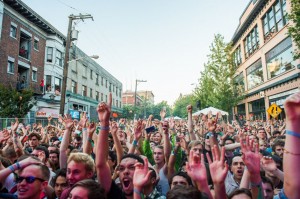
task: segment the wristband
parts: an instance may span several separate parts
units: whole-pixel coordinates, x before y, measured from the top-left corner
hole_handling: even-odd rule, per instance
[[[141,198],[144,198],[142,193],[138,190],[134,188],[133,191],[134,192],[138,194]]]
[[[135,146],[137,146],[138,145],[138,141],[137,140],[133,140],[133,141],[132,145]]]
[[[108,126],[100,126],[100,130],[109,130],[111,128]]]
[[[82,131],[85,132],[87,131],[87,128],[83,128]]]
[[[94,141],[90,138],[88,138],[88,140],[90,143],[93,148],[94,146]]]
[[[17,169],[21,169],[20,163],[18,162],[16,162],[17,168]]]
[[[251,187],[255,187],[259,188],[261,186],[262,182],[260,181],[261,182],[257,183],[250,182]]]
[[[11,166],[10,164],[9,168],[13,173],[15,170],[12,164]]]
[[[290,135],[295,137],[300,138],[300,133],[298,133],[288,130],[286,130],[286,135]]]

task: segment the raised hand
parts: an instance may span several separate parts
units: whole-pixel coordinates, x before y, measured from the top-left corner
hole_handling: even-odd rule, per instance
[[[3,131],[0,131],[0,143],[5,141],[9,139],[10,137],[8,130],[4,129]]]
[[[97,109],[98,114],[98,118],[102,125],[107,126],[109,126],[109,121],[111,112],[112,98],[112,93],[110,93],[109,96],[109,101],[107,105],[105,102],[103,102],[99,103]]]
[[[71,130],[74,124],[73,119],[72,121],[71,115],[68,114],[64,116],[65,128],[70,130],[70,128]]]
[[[87,131],[89,134],[93,134],[95,132],[96,128],[96,124],[93,122],[91,122],[88,127],[87,130]]]
[[[195,155],[193,150],[190,150],[190,152],[188,162],[186,162],[186,169],[188,174],[191,178],[194,181],[201,184],[206,183],[207,183],[207,174],[205,165],[204,160],[204,156],[205,155],[201,154],[201,159],[196,153]]]
[[[80,127],[85,128],[86,126],[87,121],[88,119],[86,115],[86,112],[83,112],[83,114],[78,124]]]
[[[227,163],[224,162],[225,156],[225,149],[226,148],[222,147],[221,152],[221,158],[219,155],[218,149],[216,145],[214,145],[213,149],[212,147],[212,152],[213,162],[211,159],[209,154],[207,152],[206,155],[207,159],[208,159],[210,171],[213,183],[216,184],[220,184],[225,182],[225,179],[228,171],[228,167]]]
[[[192,109],[193,109],[192,105],[188,105],[186,108],[188,113],[192,113]]]
[[[164,108],[160,111],[160,116],[162,121],[165,117],[166,115],[166,110]]]
[[[285,107],[286,117],[286,128],[287,130],[291,130],[295,132],[300,133],[300,96],[300,92],[299,92],[295,94],[294,94],[286,99],[284,106]]]
[[[277,168],[275,161],[271,158],[273,157],[269,157],[265,156],[261,158],[261,164],[262,168],[266,171],[272,172],[276,170]]]
[[[257,143],[255,147],[254,144],[254,140],[249,141],[249,136],[246,136],[246,140],[241,138],[240,139],[241,148],[242,152],[243,153],[242,158],[247,168],[251,175],[255,174],[259,174],[260,170],[260,161],[259,146]]]
[[[11,130],[14,132],[16,132],[19,124],[18,118],[15,118],[15,123],[11,123]]]
[[[148,164],[148,160],[146,157],[144,160],[144,165],[141,163],[137,162],[135,165],[135,169],[133,177],[133,182],[134,188],[137,188],[140,192],[144,186],[149,181],[151,173],[151,171],[149,171]]]
[[[145,123],[144,125],[143,120],[138,120],[136,127],[134,131],[134,139],[137,141],[141,138],[143,131],[145,128]]]

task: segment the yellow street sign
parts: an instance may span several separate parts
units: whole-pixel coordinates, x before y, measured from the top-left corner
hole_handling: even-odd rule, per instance
[[[274,118],[276,118],[282,111],[282,109],[274,103],[275,104],[273,104],[268,108],[267,112]]]

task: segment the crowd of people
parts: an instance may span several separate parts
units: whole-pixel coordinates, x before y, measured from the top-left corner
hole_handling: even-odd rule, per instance
[[[222,114],[192,116],[192,105],[187,106],[188,116],[186,120],[165,119],[166,113],[163,109],[160,114],[161,118],[155,118],[151,115],[146,119],[142,120],[130,121],[123,118],[118,121],[111,121],[111,94],[108,103],[100,102],[97,108],[98,119],[97,123],[89,121],[85,113],[79,121],[72,119],[69,114],[59,118],[57,122],[53,122],[50,116],[47,127],[40,124],[26,125],[16,118],[9,128],[0,130],[0,198],[18,198],[28,199],[55,198],[64,199],[68,198],[81,199],[138,199],[142,198],[153,199],[195,199],[201,198],[232,199],[281,198],[300,199],[300,171],[298,167],[300,160],[300,93],[297,93],[286,99],[285,106],[286,119],[281,121],[273,119],[265,121],[260,120],[243,122],[234,121],[230,123],[222,119]]]

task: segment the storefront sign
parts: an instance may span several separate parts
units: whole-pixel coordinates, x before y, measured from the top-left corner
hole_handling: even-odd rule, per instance
[[[276,118],[282,111],[282,109],[278,106],[276,104],[272,104],[268,109],[267,112],[274,118]]]
[[[35,114],[36,117],[39,118],[46,118],[50,116],[53,118],[58,118],[59,114],[59,110],[58,109],[42,108],[38,110]]]

